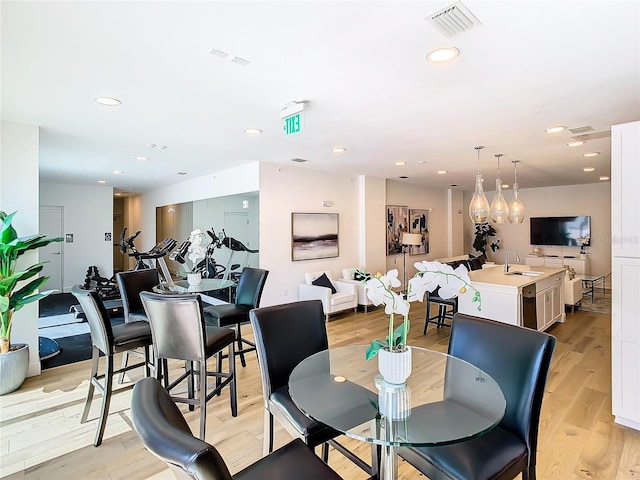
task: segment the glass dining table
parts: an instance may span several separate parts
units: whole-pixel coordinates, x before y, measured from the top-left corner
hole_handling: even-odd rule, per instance
[[[233,281],[226,279],[217,279],[203,278],[198,285],[190,285],[187,280],[180,280],[169,283],[162,283],[154,287],[153,291],[157,293],[166,294],[200,293],[203,300],[206,304],[213,305],[229,303],[207,294],[210,292],[215,292],[226,289],[234,285]]]
[[[293,371],[289,380],[289,389],[292,400],[306,415],[337,430],[346,436],[381,446],[378,479],[383,480],[398,479],[398,451],[399,447],[445,445],[470,439],[487,432],[497,425],[504,415],[506,404],[503,393],[494,379],[480,369],[462,360],[443,353],[412,346],[412,373],[405,384],[398,385],[386,383],[379,374],[376,359],[365,361],[366,344],[327,349],[303,360]]]

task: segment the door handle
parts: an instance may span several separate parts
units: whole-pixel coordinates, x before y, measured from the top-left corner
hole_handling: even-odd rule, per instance
[[[59,255],[62,253],[60,252],[52,252],[53,255]]]

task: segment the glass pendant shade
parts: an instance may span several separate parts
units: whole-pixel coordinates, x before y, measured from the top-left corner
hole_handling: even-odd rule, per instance
[[[519,198],[519,188],[517,180],[517,167],[516,165],[519,161],[512,161],[514,164],[514,174],[513,197],[510,206],[509,218],[509,222],[513,224],[522,223],[524,219],[525,215],[525,209],[523,204]]]
[[[490,205],[484,193],[482,176],[480,172],[479,162],[480,150],[485,147],[481,146],[474,147],[478,153],[478,168],[476,178],[475,191],[469,206],[469,215],[474,224],[486,223],[488,221],[490,212]]]
[[[499,160],[502,154],[496,154],[498,161],[498,170],[496,182],[495,196],[491,203],[490,215],[493,222],[499,224],[508,222],[509,212],[509,207],[507,202],[504,197],[502,190],[502,181],[500,177],[500,171]]]

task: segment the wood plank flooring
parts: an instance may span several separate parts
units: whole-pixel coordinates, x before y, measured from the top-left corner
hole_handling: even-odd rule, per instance
[[[97,396],[93,403],[89,423],[79,424],[87,389],[90,366],[88,361],[44,371],[42,375],[28,379],[18,391],[0,398],[0,477],[8,479],[86,479],[99,480],[174,479],[173,475],[164,464],[145,451],[132,428],[129,406],[131,389],[113,395],[103,445],[98,448],[92,447],[101,397]],[[558,341],[546,390],[541,417],[537,467],[538,480],[566,479],[633,480],[640,479],[640,432],[614,424],[611,412],[610,316],[577,311],[567,315],[566,324],[553,326],[549,332],[557,337]],[[228,393],[212,400],[208,405],[207,440],[218,448],[233,474],[261,457],[263,432],[262,391],[256,355],[249,355],[247,368],[238,367],[238,417],[231,418]],[[330,342],[333,346],[367,342],[385,335],[388,321],[382,308],[367,313],[347,314],[332,319],[328,324]],[[426,336],[422,336],[424,305],[414,303],[411,314],[410,344],[446,352],[449,330],[430,327]],[[338,453],[331,451],[330,464],[346,479],[363,479],[367,476]],[[369,445],[344,438],[344,443],[368,461]],[[409,465],[401,462],[400,479],[424,478]],[[193,430],[197,432],[199,415],[198,410],[184,413]],[[278,446],[289,441],[288,433],[277,424],[276,441]],[[133,381],[139,379],[142,373],[134,370],[129,378]],[[244,330],[249,338],[252,332],[248,325]],[[177,362],[172,368],[181,368]]]

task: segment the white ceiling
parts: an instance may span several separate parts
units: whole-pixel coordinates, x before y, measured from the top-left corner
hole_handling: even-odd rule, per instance
[[[391,178],[407,175],[407,181],[444,189],[453,183],[466,190],[473,190],[477,145],[485,145],[480,161],[488,192],[494,188],[497,153],[502,153],[502,179],[513,182],[512,159],[519,159],[518,178],[521,188],[598,182],[599,175],[609,175],[610,139],[607,135],[575,148],[565,146],[574,134],[567,131],[550,136],[543,129],[559,124],[572,128],[589,125],[597,132],[609,131],[610,125],[640,119],[640,1],[463,1],[483,24],[448,38],[423,18],[452,3],[448,1],[190,2],[34,2],[2,0],[2,120],[41,126],[40,172],[43,181],[93,185],[101,178],[117,190],[138,192],[254,161],[290,164],[293,157],[308,159],[301,167]],[[303,133],[285,138],[279,111],[291,100],[309,100]],[[454,45],[462,52],[455,61],[438,65],[425,62],[426,51],[445,45]],[[245,67],[208,53],[214,48],[250,61]],[[101,107],[91,100],[99,95],[121,99],[119,107]],[[250,137],[242,132],[250,126],[264,130],[263,135]],[[333,145],[348,148],[342,155],[330,152]],[[167,145],[165,151],[145,146],[150,143]],[[601,152],[596,158],[583,158],[586,151]],[[596,166],[595,173],[582,172],[584,166]],[[139,155],[151,157],[146,162],[133,159]],[[405,167],[394,166],[395,161],[407,161]]]

